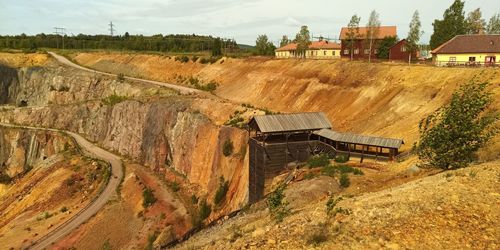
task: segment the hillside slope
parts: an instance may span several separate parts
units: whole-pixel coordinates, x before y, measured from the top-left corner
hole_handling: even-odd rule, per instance
[[[475,78],[481,81],[490,80],[496,100],[500,100],[500,68],[441,68],[430,66],[414,66],[410,67],[406,65],[340,61],[294,60],[275,60],[258,58],[240,59],[224,58],[213,64],[203,64],[191,62],[183,63],[166,56],[116,53],[79,53],[70,55],[77,62],[83,65],[108,72],[121,73],[163,81],[184,83],[184,79],[194,77],[206,82],[213,80],[220,84],[215,93],[220,96],[237,103],[248,103],[258,107],[264,107],[274,111],[287,112],[324,111],[333,123],[335,129],[369,134],[404,138],[407,146],[412,146],[418,135],[418,121],[447,102],[456,86]],[[497,139],[495,150],[500,149],[500,143]],[[495,107],[500,109],[500,102],[495,102]]]
[[[375,192],[368,192],[351,198],[336,188],[327,185],[328,180],[323,177],[290,185],[285,192],[292,208],[292,214],[281,223],[277,223],[271,220],[267,209],[258,204],[252,209],[226,221],[222,224],[201,232],[182,244],[178,245],[176,249],[301,249],[316,247],[320,249],[497,249],[500,245],[500,230],[498,226],[500,219],[500,179],[500,161],[494,161],[459,170],[442,173],[409,182],[405,184]],[[335,206],[351,210],[350,215],[340,214],[330,218],[326,213],[326,204],[329,191],[337,197],[344,194],[344,199]],[[307,197],[318,196],[317,200],[302,201],[288,197]],[[322,183],[323,190],[316,188],[306,188],[314,183]]]

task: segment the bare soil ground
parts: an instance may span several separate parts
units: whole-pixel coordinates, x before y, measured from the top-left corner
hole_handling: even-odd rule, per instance
[[[201,232],[189,240],[177,246],[178,249],[357,249],[496,249],[500,244],[500,232],[498,225],[500,214],[497,208],[500,204],[500,169],[498,160],[473,166],[469,168],[435,174],[424,170],[420,175],[432,175],[414,180],[400,177],[405,173],[388,169],[380,170],[361,168],[366,174],[352,178],[352,185],[346,189],[340,189],[333,178],[323,176],[318,179],[306,180],[289,185],[285,193],[293,213],[280,224],[271,220],[263,202],[255,205],[245,212],[218,225]],[[330,194],[345,197],[337,206],[350,210],[350,215],[340,214],[332,218],[326,214],[326,201]],[[369,187],[380,191],[355,192],[363,189],[366,183],[377,182],[377,187]],[[407,183],[400,185],[383,181],[394,177],[403,178]],[[306,199],[296,199],[297,195]],[[316,188],[306,188],[312,185]],[[327,185],[333,181],[334,185]]]
[[[20,178],[6,188],[1,197],[0,208],[1,215],[0,222],[0,245],[6,249],[27,247],[35,240],[46,234],[46,231],[63,223],[87,204],[99,191],[102,185],[105,166],[88,158],[86,158],[66,152],[62,155],[55,155]]]

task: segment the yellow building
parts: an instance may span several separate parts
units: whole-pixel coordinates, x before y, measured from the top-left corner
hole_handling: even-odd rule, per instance
[[[308,48],[305,52],[305,58],[314,59],[335,59],[340,58],[341,45],[337,43],[324,40],[319,40],[321,41],[316,41],[311,43]],[[291,43],[280,48],[276,49],[275,54],[276,58],[299,58],[303,56],[297,52],[297,43]]]
[[[432,51],[433,61],[437,66],[478,66],[482,65],[489,66],[496,66],[500,65],[497,60],[500,60],[500,34],[494,35],[458,35],[453,38]]]

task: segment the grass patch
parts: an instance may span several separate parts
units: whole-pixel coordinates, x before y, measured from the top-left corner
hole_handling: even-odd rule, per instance
[[[284,200],[285,196],[284,191],[286,187],[286,185],[280,185],[280,186],[276,188],[273,192],[269,194],[267,199],[266,202],[268,206],[270,212],[271,218],[277,222],[282,222],[284,218],[290,214],[291,212],[290,208],[288,206],[288,202]]]
[[[127,100],[129,98],[125,96],[115,95],[117,94],[113,94],[103,99],[102,102],[107,105],[113,106],[117,104]]]

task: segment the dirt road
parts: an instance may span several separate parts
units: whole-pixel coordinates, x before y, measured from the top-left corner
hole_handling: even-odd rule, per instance
[[[163,82],[148,80],[132,77],[124,76],[125,79],[142,82],[161,86],[166,87],[177,90],[182,94],[199,94],[203,96],[207,96],[216,97],[205,91],[177,85]],[[98,71],[84,67],[72,62],[63,56],[57,54],[53,52],[48,52],[49,54],[62,64],[75,68],[86,71],[110,76],[115,76],[117,75],[105,72]]]
[[[55,132],[64,132],[73,138],[85,155],[97,158],[105,161],[111,163],[111,177],[107,185],[100,195],[92,202],[77,213],[70,219],[41,238],[32,246],[32,249],[45,249],[50,247],[54,243],[60,240],[96,214],[107,202],[112,196],[116,194],[116,190],[123,178],[123,172],[121,158],[113,154],[94,145],[78,134],[72,132],[59,130],[26,126],[20,126],[0,123],[0,126],[16,128],[39,130],[43,130]]]

